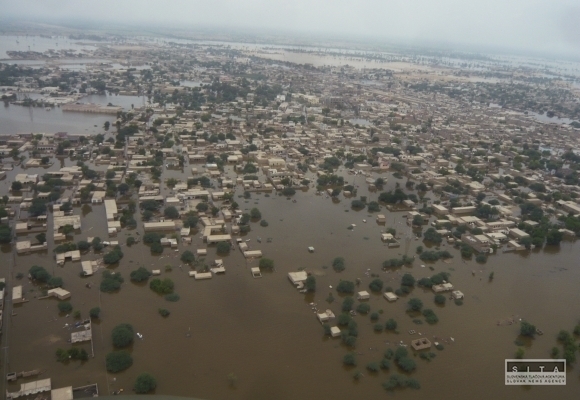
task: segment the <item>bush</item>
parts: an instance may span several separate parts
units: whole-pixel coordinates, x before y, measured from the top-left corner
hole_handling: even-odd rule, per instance
[[[375,324],[373,328],[375,332],[382,332],[384,328],[382,324],[380,323],[376,323],[378,324]]]
[[[168,278],[162,280],[158,278],[154,279],[150,282],[150,289],[159,294],[163,295],[172,293],[174,288],[174,284],[172,280]]]
[[[343,326],[348,324],[352,319],[349,315],[345,313],[341,313],[338,317],[337,320],[337,324]]]
[[[354,336],[348,334],[348,333],[345,332],[341,333],[341,334],[343,342],[347,347],[355,347],[357,338]]]
[[[389,359],[385,358],[383,358],[380,363],[380,368],[383,369],[389,369],[390,367],[390,363]]]
[[[337,286],[336,288],[337,292],[342,293],[350,294],[354,293],[355,288],[355,284],[353,282],[349,281],[343,281],[341,280]]]
[[[525,321],[522,321],[520,327],[520,335],[524,336],[533,337],[536,333],[536,327],[533,325]]]
[[[353,353],[349,353],[343,356],[343,363],[348,366],[356,366],[356,359]]]
[[[385,325],[385,329],[388,330],[393,331],[397,329],[397,323],[394,319],[390,318],[392,319],[387,320]]]
[[[371,321],[377,321],[379,318],[379,314],[376,312],[374,312],[370,314],[370,317]]]
[[[282,192],[283,195],[288,197],[294,195],[296,192],[296,190],[290,187],[287,187],[283,189]]]
[[[138,269],[131,272],[130,275],[130,280],[133,282],[138,282],[136,283],[147,281],[151,275],[151,273],[147,269],[143,267],[139,267]]]
[[[424,309],[422,313],[425,318],[426,322],[430,324],[434,324],[438,322],[438,318],[434,312],[430,309]]]
[[[487,256],[484,254],[481,253],[477,255],[475,259],[477,263],[486,263],[487,259]]]
[[[127,246],[131,246],[136,243],[136,239],[132,236],[131,236],[127,238],[126,242]]]
[[[402,357],[397,360],[397,364],[400,368],[406,372],[411,372],[416,369],[416,365],[415,361],[410,358],[406,357]]]
[[[133,343],[135,334],[132,326],[129,324],[123,323],[125,324],[120,324],[113,328],[112,333],[112,341],[114,346],[118,348],[124,348],[129,346]]]
[[[262,219],[260,222],[260,226],[265,227],[269,226],[268,222],[266,220]]]
[[[180,296],[179,295],[175,293],[173,293],[165,295],[165,299],[168,301],[172,302],[176,302],[180,300]]]
[[[63,286],[63,282],[62,278],[58,277],[52,277],[48,280],[47,285],[51,288],[61,287]]]
[[[345,261],[343,257],[337,257],[332,261],[332,265],[333,269],[337,272],[340,272],[344,271],[345,267]]]
[[[367,364],[366,368],[371,372],[378,372],[380,368],[380,366],[378,362],[371,362]]]
[[[108,372],[116,373],[124,370],[128,368],[133,364],[133,360],[131,356],[127,351],[122,350],[120,351],[115,351],[107,354],[106,359],[106,368]]]
[[[420,311],[422,308],[423,304],[421,300],[417,298],[413,298],[409,300],[408,305],[410,310],[415,311]]]
[[[59,312],[64,313],[70,313],[73,309],[73,308],[70,302],[64,301],[60,301],[57,306],[59,310]]]
[[[89,314],[92,319],[98,319],[100,315],[101,310],[99,307],[95,307],[90,309]]]
[[[259,267],[260,269],[269,270],[273,270],[274,268],[274,261],[270,259],[266,258],[261,258],[259,263]]]
[[[365,314],[369,312],[371,307],[370,306],[368,303],[361,303],[357,306],[356,311],[362,314]]]
[[[166,309],[161,309],[161,307],[158,311],[161,316],[164,317],[168,317],[170,315],[170,311]]]
[[[404,274],[401,281],[401,285],[404,286],[412,287],[414,286],[416,281],[414,277],[411,274],[407,273],[405,274]]]
[[[348,296],[344,298],[342,305],[342,311],[349,312],[347,311],[351,311],[354,304],[354,300],[352,297]]]
[[[216,247],[217,249],[217,253],[220,254],[225,255],[229,254],[231,247],[229,243],[227,242],[219,242]]]
[[[146,373],[141,373],[137,378],[133,388],[136,393],[141,394],[149,393],[155,389],[157,385],[156,380],[150,374]]]
[[[309,292],[315,292],[316,288],[316,279],[313,275],[309,275],[306,280],[305,283],[305,289]]]
[[[195,257],[194,255],[191,251],[187,250],[183,252],[180,258],[182,262],[187,263],[191,263],[195,261]]]
[[[441,294],[436,294],[434,298],[435,303],[440,305],[444,305],[446,301],[446,297],[445,296]]]
[[[252,208],[250,212],[250,215],[252,219],[256,220],[261,219],[261,212],[256,208]]]
[[[369,283],[369,287],[371,291],[375,292],[379,292],[382,290],[383,286],[383,281],[379,279],[375,279]]]

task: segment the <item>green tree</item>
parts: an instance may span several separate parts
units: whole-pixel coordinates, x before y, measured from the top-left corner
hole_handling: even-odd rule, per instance
[[[131,356],[127,351],[122,350],[120,351],[114,351],[107,354],[106,359],[106,368],[108,372],[116,373],[127,369],[133,364],[133,360]]]
[[[524,336],[533,337],[535,337],[534,336],[536,332],[536,327],[533,325],[525,321],[522,321],[520,325],[520,335]]]
[[[353,353],[349,353],[343,356],[343,363],[348,366],[355,366],[356,364],[356,359],[354,354]]]
[[[155,389],[157,385],[156,381],[153,376],[147,373],[141,373],[137,378],[133,388],[136,393],[141,394],[149,393]]]
[[[252,208],[250,212],[250,215],[253,220],[256,220],[261,219],[261,215],[260,211],[256,208]]]
[[[420,299],[416,298],[413,298],[408,301],[408,303],[409,309],[413,311],[419,311],[422,309],[423,305],[422,301]]]
[[[132,282],[136,282],[138,283],[147,281],[151,275],[151,272],[147,270],[147,269],[143,267],[139,267],[139,268],[135,270],[130,273],[130,279]]]
[[[341,280],[337,286],[336,288],[337,292],[341,293],[350,294],[354,293],[355,285],[352,281],[347,281]]]
[[[174,288],[174,284],[172,280],[168,278],[162,280],[158,278],[154,279],[150,282],[150,289],[159,294],[168,294],[172,293]]]
[[[379,292],[382,290],[383,286],[383,281],[377,278],[377,279],[372,280],[369,284],[369,287],[371,291],[375,292]]]
[[[385,329],[388,330],[392,331],[396,330],[397,326],[397,322],[393,319],[392,318],[388,320],[387,320],[385,324]]]
[[[73,308],[70,302],[64,301],[60,301],[57,306],[59,311],[60,312],[64,314],[65,313],[70,313],[73,309]]]
[[[229,254],[231,247],[229,243],[227,242],[219,242],[216,247],[217,249],[217,253],[220,254],[225,255]]]
[[[337,272],[341,272],[344,271],[345,267],[345,261],[344,257],[337,257],[332,261],[332,265],[333,269]]]
[[[445,296],[441,294],[437,294],[434,299],[435,303],[441,305],[445,304],[446,300],[446,298]]]
[[[182,262],[190,264],[191,263],[195,261],[195,257],[193,253],[191,251],[187,250],[183,252],[180,258]]]
[[[99,307],[93,307],[95,308],[91,308],[89,312],[90,317],[94,319],[99,319],[101,310]]]
[[[45,213],[47,209],[45,200],[37,198],[36,198],[34,199],[33,199],[30,206],[28,210],[28,212],[31,216],[35,217]]]
[[[21,191],[23,187],[23,184],[21,182],[17,181],[13,181],[11,185],[11,186],[12,191]]]
[[[347,312],[352,310],[354,303],[354,299],[350,296],[348,296],[344,298],[342,305],[342,311],[343,311]]]
[[[316,288],[316,279],[313,275],[309,275],[306,280],[305,283],[305,287],[308,292],[315,292]]]
[[[46,242],[46,234],[43,232],[38,234],[35,237],[38,242],[39,243],[41,244]]]
[[[179,217],[179,213],[177,209],[173,206],[170,206],[165,208],[164,213],[165,217],[171,219],[178,219]]]
[[[124,348],[129,346],[133,343],[135,334],[133,328],[130,324],[125,323],[117,325],[113,328],[112,333],[112,342],[115,347],[120,348]]]
[[[269,270],[273,270],[274,268],[274,261],[270,259],[266,258],[261,258],[259,263],[259,267],[260,269]]]

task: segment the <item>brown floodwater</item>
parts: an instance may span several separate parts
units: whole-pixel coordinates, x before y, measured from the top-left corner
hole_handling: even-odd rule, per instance
[[[380,211],[388,216],[386,227],[395,227],[402,237],[400,248],[387,248],[379,238],[385,227],[375,223],[376,214],[350,210],[350,198],[335,202],[311,188],[306,192],[297,191],[295,203],[285,197],[253,193],[250,200],[239,198],[244,190],[238,187],[235,199],[243,209],[258,208],[269,224],[268,228],[252,222],[248,245],[275,261],[276,270],[254,280],[249,271],[258,261],[246,261],[238,250],[225,257],[217,257],[215,246],[205,246],[197,232],[191,245],[179,244],[179,252],[166,248],[162,256],[152,256],[146,245],[125,246],[126,237],[144,232],[139,217],[137,230],[123,229],[116,239],[123,245],[124,257],[115,269],[126,279],[118,294],[99,293],[100,271],[90,278],[80,278],[80,262],[67,262],[62,268],[56,265],[50,236],[48,252],[18,256],[4,245],[1,256],[8,287],[23,283],[25,297],[31,301],[13,307],[6,303],[1,356],[3,372],[42,369],[42,377],[52,377],[53,387],[80,386],[96,382],[102,395],[123,388],[129,392],[138,373],[149,372],[159,381],[156,393],[211,399],[373,398],[390,395],[380,386],[393,371],[369,374],[364,367],[371,361],[380,361],[385,350],[418,337],[407,334],[410,329],[449,341],[430,363],[416,356],[417,370],[411,375],[421,383],[421,389],[398,391],[393,395],[401,399],[420,397],[456,399],[524,398],[528,399],[577,398],[580,388],[578,369],[570,366],[565,387],[504,387],[504,359],[514,357],[519,324],[497,326],[497,321],[515,316],[530,321],[545,333],[525,343],[526,358],[548,358],[560,329],[572,329],[580,319],[579,270],[576,266],[580,251],[573,242],[562,242],[560,249],[492,255],[484,265],[462,260],[458,251],[445,244],[455,257],[448,263],[439,261],[422,269],[419,259],[412,266],[383,272],[382,261],[405,254],[412,255],[422,242],[407,238],[408,228],[403,224],[405,212]],[[443,307],[435,306],[432,291],[415,288],[410,295],[392,304],[374,293],[369,301],[372,311],[381,311],[379,323],[393,317],[398,323],[398,333],[375,333],[369,316],[355,316],[360,331],[356,347],[357,368],[344,368],[341,359],[349,351],[339,340],[325,337],[309,303],[314,302],[322,309],[330,308],[338,315],[341,299],[334,289],[340,279],[360,280],[360,291],[368,288],[371,272],[396,289],[403,273],[409,272],[418,279],[444,270],[451,274],[450,281],[467,296],[462,307],[450,301]],[[58,313],[56,299],[36,299],[42,294],[27,278],[15,279],[18,273],[26,274],[31,265],[43,265],[51,274],[64,278],[64,287],[72,293],[71,304],[86,318],[91,307],[101,307],[101,320],[94,325],[94,357],[85,362],[57,363],[55,353],[58,348],[69,348],[70,331],[64,326],[75,321]],[[132,345],[133,365],[123,373],[111,374],[105,371],[105,355],[112,350],[111,329],[119,323],[130,323],[143,337]],[[207,261],[223,258],[227,273],[206,281],[196,281],[186,275],[190,268],[178,261],[182,250],[208,247]],[[129,272],[139,267],[162,269],[161,278],[172,278],[181,300],[172,304],[146,286],[130,283]],[[86,205],[73,208],[75,213],[84,215],[81,232],[76,232],[75,241],[91,236],[107,237],[104,205]],[[416,325],[405,309],[409,297],[419,297],[440,319],[436,325]],[[286,274],[303,267],[318,278],[315,295],[302,295],[290,284]],[[362,176],[345,175],[347,182],[360,185],[359,194],[376,201],[379,192],[368,193]],[[347,270],[339,274],[327,267],[335,256],[344,256]],[[165,171],[164,177],[187,178],[190,165],[182,170]],[[14,171],[0,185],[0,194],[6,193]],[[389,174],[388,190],[406,180],[396,180]],[[172,315],[163,319],[158,313],[159,307],[169,309]],[[92,252],[82,255],[83,260],[103,257]],[[352,379],[356,369],[365,374],[359,381]],[[335,301],[329,305],[325,300],[332,291]],[[4,385],[10,392],[19,388],[17,384]],[[237,376],[235,385],[230,385],[229,374]],[[493,271],[496,279],[489,283],[488,274]],[[79,346],[92,353],[90,343]],[[314,254],[307,251],[308,245],[315,248]]]

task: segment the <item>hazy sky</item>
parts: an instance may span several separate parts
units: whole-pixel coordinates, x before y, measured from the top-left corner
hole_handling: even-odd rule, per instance
[[[580,0],[288,0],[284,1],[268,0],[158,0],[0,0],[1,15],[23,18],[77,18],[118,22],[167,24],[173,26],[188,24],[194,27],[206,27],[257,28],[347,35],[372,37],[394,41],[403,40],[468,44],[506,47],[580,55]]]

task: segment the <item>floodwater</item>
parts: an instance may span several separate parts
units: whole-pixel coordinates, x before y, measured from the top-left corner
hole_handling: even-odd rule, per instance
[[[136,108],[145,105],[147,101],[147,96],[141,96],[115,95],[110,93],[109,94],[103,95],[93,94],[95,95],[88,95],[79,100],[80,103],[91,103],[103,105],[107,105],[110,103],[115,106],[119,106],[123,107],[126,111],[130,111],[133,105]]]
[[[27,107],[11,104],[1,103],[0,108],[0,134],[35,133],[46,133],[67,132],[73,134],[94,134],[103,133],[103,124],[108,120],[112,125],[117,116],[110,114],[97,114],[73,112],[63,112],[60,107],[52,107],[49,111],[42,107]],[[146,102],[146,97],[140,96],[110,95],[88,95],[80,99],[79,103],[92,103],[104,105],[109,103],[123,107],[126,111],[131,111],[131,106],[140,107]],[[33,99],[43,97],[35,93],[25,94]]]
[[[25,107],[17,105],[2,103],[0,106],[0,134],[39,133],[46,133],[67,132],[73,134],[97,134],[103,132],[103,125],[105,121],[109,121],[113,123],[116,117],[115,115],[99,114],[91,114],[72,112],[63,112],[60,107],[53,107],[49,112],[43,107]]]
[[[48,38],[37,36],[28,36],[22,35],[18,36],[12,35],[0,35],[0,59],[10,58],[7,54],[8,51],[33,51],[42,53],[51,49],[56,51],[63,50],[72,50],[76,52],[95,50],[96,48],[94,44],[81,42],[77,40],[73,40],[63,37],[56,37]]]
[[[4,372],[37,369],[47,370],[42,376],[52,378],[53,387],[80,386],[96,382],[102,395],[121,388],[129,391],[137,375],[145,371],[153,374],[159,383],[156,393],[216,399],[376,398],[386,395],[380,384],[390,375],[386,372],[367,374],[366,363],[380,360],[385,349],[418,337],[407,334],[410,329],[449,342],[431,363],[416,357],[418,368],[412,375],[422,384],[419,393],[409,389],[396,393],[397,398],[408,399],[428,395],[432,398],[469,399],[509,398],[542,399],[555,393],[566,399],[575,398],[580,389],[577,368],[570,368],[566,387],[506,387],[503,383],[504,358],[512,358],[517,348],[518,324],[497,326],[497,321],[517,316],[533,323],[545,332],[525,345],[527,358],[547,358],[560,328],[571,330],[578,321],[580,271],[574,266],[580,255],[577,245],[564,241],[559,250],[492,255],[484,265],[462,260],[457,251],[444,244],[455,256],[450,263],[438,262],[422,269],[419,259],[411,266],[383,273],[381,262],[404,254],[413,255],[420,242],[410,238],[409,228],[403,224],[405,212],[380,211],[388,216],[386,227],[395,227],[402,238],[400,248],[387,248],[379,238],[385,227],[375,223],[376,214],[350,210],[350,200],[339,196],[340,202],[315,194],[315,189],[296,193],[294,202],[282,196],[253,193],[248,201],[240,197],[244,190],[237,187],[235,199],[245,211],[257,206],[269,224],[268,228],[252,222],[252,231],[243,237],[252,249],[261,249],[265,257],[275,260],[275,271],[253,280],[249,270],[258,261],[246,261],[238,250],[225,257],[218,257],[214,246],[206,246],[196,233],[192,245],[179,244],[179,252],[166,248],[162,256],[153,256],[142,242],[129,248],[124,245],[127,237],[143,231],[140,219],[136,231],[124,229],[117,237],[125,255],[118,266],[111,267],[126,279],[118,294],[99,293],[100,272],[89,278],[80,278],[80,262],[67,262],[62,268],[55,265],[51,235],[48,252],[15,257],[12,263],[10,249],[2,248],[8,287],[20,283],[29,302],[5,309],[2,361]],[[340,279],[361,280],[360,290],[366,290],[372,278],[365,273],[378,274],[387,286],[398,287],[402,274],[408,272],[419,278],[442,271],[451,272],[450,281],[467,296],[462,307],[449,302],[442,308],[433,304],[433,293],[419,288],[394,303],[387,303],[379,294],[370,296],[371,311],[379,311],[381,324],[391,317],[399,323],[398,333],[374,333],[369,316],[355,316],[360,330],[356,348],[358,366],[352,369],[342,367],[341,359],[349,350],[337,339],[326,339],[309,303],[339,313],[341,298],[334,289]],[[56,299],[38,300],[39,292],[26,278],[16,280],[17,273],[26,274],[31,265],[43,265],[52,274],[64,278],[64,287],[72,293],[71,303],[85,318],[92,307],[101,307],[101,321],[94,326],[94,357],[86,362],[57,363],[55,355],[56,348],[68,348],[69,329],[63,328],[74,320],[58,314]],[[105,373],[105,355],[112,350],[110,331],[118,323],[129,323],[144,337],[131,347],[134,365],[120,374]],[[181,251],[208,247],[207,263],[223,258],[227,273],[207,281],[196,281],[186,275],[190,268],[178,261]],[[140,266],[162,270],[161,278],[171,278],[181,299],[175,303],[168,302],[147,287],[129,282],[129,272]],[[76,233],[74,241],[92,236],[107,237],[104,205],[75,206],[74,213],[84,215],[81,231]],[[438,314],[439,322],[434,325],[416,325],[404,310],[409,297],[418,297]],[[287,273],[304,267],[318,278],[315,295],[299,294],[287,279]],[[379,192],[367,192],[363,176],[344,175],[348,184],[360,185],[358,194],[376,201]],[[327,267],[336,255],[346,258],[346,270],[340,274]],[[192,164],[181,170],[164,171],[164,177],[187,178]],[[20,171],[14,169],[0,184],[0,195],[5,194],[14,175]],[[405,182],[383,173],[389,178],[387,190]],[[163,319],[158,313],[159,307],[169,309],[172,315]],[[50,169],[73,165],[75,161],[56,162]],[[81,259],[96,259],[102,256],[91,251]],[[353,380],[355,369],[365,374],[359,382]],[[232,388],[227,377],[232,373],[238,378]],[[329,305],[325,300],[332,291],[335,301]],[[28,169],[27,173],[43,173],[44,169]],[[488,276],[493,270],[496,279],[489,283]],[[9,391],[18,389],[16,384],[9,384]],[[91,345],[82,344],[85,349],[91,354]],[[307,251],[308,245],[315,248],[314,254]],[[227,176],[236,176],[228,167]],[[34,233],[18,237],[34,238]]]

